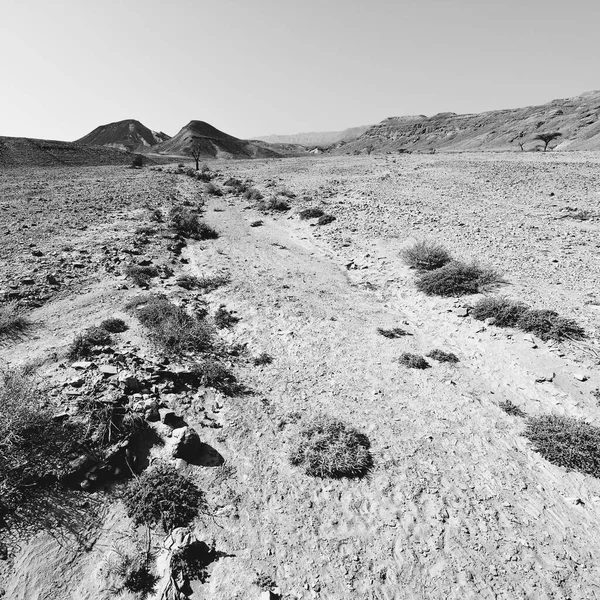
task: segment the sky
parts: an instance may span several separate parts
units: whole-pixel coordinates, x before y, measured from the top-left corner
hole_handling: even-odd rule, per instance
[[[75,141],[100,125],[133,117],[152,129],[174,135],[190,120],[203,120],[241,139],[259,135],[341,130],[353,126],[374,124],[390,116],[447,112],[466,113],[534,105],[600,88],[600,41],[598,35],[600,4],[599,0],[331,0],[0,0],[0,136],[18,136]]]

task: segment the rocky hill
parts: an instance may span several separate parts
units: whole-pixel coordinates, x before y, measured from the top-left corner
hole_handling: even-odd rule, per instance
[[[59,166],[90,166],[127,164],[131,163],[131,155],[119,149],[60,141],[10,137],[0,137],[0,167]]]
[[[274,158],[282,156],[282,154],[263,145],[258,145],[246,140],[242,140],[221,131],[206,122],[196,120],[192,120],[185,126],[172,138],[152,148],[152,153],[175,156],[184,156],[189,155],[190,149],[196,145],[200,147],[201,156],[208,158]]]
[[[332,152],[340,154],[349,154],[371,150],[378,152],[405,150],[418,151],[438,150],[449,151],[495,151],[520,150],[520,143],[526,152],[543,147],[542,143],[534,140],[537,134],[560,131],[561,136],[549,146],[561,150],[600,150],[600,91],[592,91],[572,98],[552,100],[545,105],[461,115],[450,112],[440,113],[431,117],[423,115],[396,117],[391,117],[371,127],[355,141],[337,147]]]
[[[259,136],[255,139],[272,144],[295,144],[307,147],[324,147],[343,142],[348,143],[356,140],[372,126],[366,125],[346,129],[342,131],[318,132],[312,132],[287,135],[275,135]]]
[[[102,146],[108,146],[132,152],[140,152],[170,139],[170,136],[162,132],[156,132],[148,128],[138,121],[133,119],[129,119],[100,126],[85,136],[77,140],[76,143],[82,144]]]

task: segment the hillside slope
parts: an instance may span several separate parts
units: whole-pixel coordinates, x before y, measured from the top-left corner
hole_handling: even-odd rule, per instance
[[[600,150],[600,91],[593,91],[571,98],[554,100],[544,105],[461,115],[449,112],[428,117],[423,115],[414,116],[390,117],[369,129],[355,141],[337,148],[333,152],[339,154],[346,154],[366,151],[370,147],[377,152],[396,151],[400,149],[423,151],[435,149],[451,151],[502,150],[519,150],[519,143],[524,143],[523,150],[532,150],[541,144],[533,139],[539,133],[559,132],[563,135],[550,145],[560,150]]]
[[[198,145],[202,156],[208,158],[273,158],[283,156],[278,152],[229,135],[202,121],[192,120],[185,126],[172,138],[152,148],[152,152],[165,155],[182,156],[189,155],[190,150],[194,145]]]
[[[156,132],[148,128],[138,121],[133,119],[129,119],[100,126],[85,136],[75,141],[80,144],[116,147],[123,150],[132,151],[138,151],[146,149],[168,140],[171,137],[162,132]]]
[[[127,164],[131,163],[131,156],[119,149],[60,141],[35,139],[29,138],[0,137],[0,167],[57,166],[63,165],[68,166],[87,166]]]
[[[272,144],[297,144],[308,147],[315,146],[319,146],[323,147],[342,142],[348,143],[356,140],[372,126],[366,125],[346,129],[342,131],[316,132],[301,133],[286,135],[275,135],[259,136],[255,139]]]

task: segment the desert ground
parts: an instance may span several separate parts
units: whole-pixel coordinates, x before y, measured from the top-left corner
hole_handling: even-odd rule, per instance
[[[600,598],[600,480],[547,462],[523,435],[526,417],[508,414],[498,405],[509,400],[526,415],[563,414],[599,426],[600,350],[600,153],[516,153],[348,156],[208,162],[213,184],[222,194],[209,193],[204,182],[173,166],[130,169],[124,166],[7,169],[0,172],[0,303],[18,303],[31,323],[22,332],[0,340],[0,367],[11,371],[28,364],[47,391],[47,407],[61,419],[77,419],[80,398],[105,398],[117,392],[133,405],[153,401],[162,412],[149,427],[157,439],[147,447],[146,464],[165,460],[205,493],[206,507],[188,530],[149,531],[157,583],[149,599],[176,598],[165,562],[179,537],[192,536],[214,549],[204,572],[178,597],[196,599],[420,599],[577,600]],[[0,587],[9,600],[103,600],[141,597],[111,587],[106,565],[117,546],[130,544],[138,531],[121,501],[126,479],[98,482],[90,475],[62,506],[47,506],[23,525],[3,532]],[[577,321],[588,335],[584,340],[556,343],[473,319],[469,310],[482,295],[442,298],[423,294],[415,288],[415,272],[402,261],[401,250],[422,239],[443,244],[455,257],[497,269],[507,282],[496,292]],[[194,356],[166,359],[126,305],[141,293],[163,294],[181,306],[215,315],[220,306],[239,319],[218,330],[222,361],[237,379],[235,390],[172,383]],[[340,419],[369,437],[372,465],[364,477],[320,478],[289,462],[290,448],[303,424],[319,414]],[[151,215],[179,204],[200,209],[202,219],[219,234],[217,239],[191,240],[179,247],[166,222],[151,221]],[[110,317],[122,318],[128,326],[82,365],[67,355],[76,335]],[[203,452],[194,462],[171,457],[181,427],[168,424],[173,415],[199,434]],[[285,196],[289,211],[267,211],[224,184],[234,176],[264,194]],[[397,361],[403,351],[425,355],[435,348],[456,354],[458,364],[431,362],[427,370],[408,369]],[[123,270],[129,263],[157,266],[159,273],[140,289]],[[177,283],[182,275],[228,278],[213,290],[186,289]],[[298,218],[299,210],[316,206],[336,219],[324,225]],[[377,329],[402,328],[408,334],[391,340]],[[273,362],[254,364],[264,352]]]

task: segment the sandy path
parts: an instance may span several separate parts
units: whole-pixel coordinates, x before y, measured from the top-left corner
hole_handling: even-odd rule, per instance
[[[251,598],[248,585],[260,569],[272,575],[288,598],[594,598],[600,596],[597,584],[600,543],[594,526],[600,515],[600,484],[592,479],[551,466],[531,451],[520,433],[523,422],[502,412],[495,403],[508,397],[529,412],[562,412],[590,417],[596,410],[578,393],[570,372],[577,367],[545,348],[533,349],[517,335],[514,340],[499,331],[481,331],[481,325],[455,315],[452,301],[423,298],[414,291],[410,274],[383,246],[374,249],[385,257],[368,278],[382,286],[373,292],[363,285],[361,271],[346,271],[324,241],[315,242],[308,226],[289,219],[266,219],[263,228],[248,227],[258,215],[221,199],[212,203],[207,218],[223,235],[215,244],[191,251],[193,273],[227,268],[233,275],[233,285],[214,294],[243,317],[234,335],[256,353],[265,350],[275,357],[273,365],[258,369],[250,366],[239,375],[257,394],[228,402],[220,417],[225,428],[203,432],[205,439],[219,450],[233,469],[229,478],[208,475],[205,484],[213,501],[223,507],[213,533],[222,549],[236,556],[218,561],[206,589],[209,598]],[[297,426],[277,427],[281,417],[295,410],[307,417],[321,411],[346,420],[370,435],[376,464],[370,478],[360,481],[329,481],[310,478],[287,464],[287,439]],[[425,353],[435,347],[455,352],[462,360],[456,368],[435,364],[427,371],[406,370],[393,361],[403,350]],[[415,335],[390,341],[377,334],[375,328],[401,325]],[[535,373],[550,369],[558,373],[555,383],[535,384]]]

